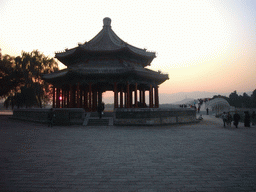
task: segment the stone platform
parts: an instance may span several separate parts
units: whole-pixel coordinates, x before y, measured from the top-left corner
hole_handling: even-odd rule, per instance
[[[87,126],[94,121],[93,125],[94,123],[97,127],[97,121],[99,124],[103,122],[108,125],[115,125],[119,126],[126,125],[164,125],[171,124],[192,123],[196,122],[196,112],[194,109],[174,108],[167,109],[155,108],[119,108],[115,109],[113,113],[106,113],[103,117],[101,121],[98,120],[98,114],[94,112],[95,113],[86,112],[81,108],[58,108],[53,110],[56,116],[54,119],[54,125],[70,125],[74,124]],[[50,109],[14,109],[12,118],[17,119],[37,122],[44,123],[48,123],[48,114],[50,111]]]
[[[90,126],[86,127],[80,125],[62,126],[55,126],[51,128],[44,124],[11,119],[6,116],[0,116],[0,191],[26,192],[31,191],[54,191],[67,192],[72,191],[85,192],[163,192],[167,191],[178,192],[202,192],[217,191],[224,192],[256,191],[256,155],[255,151],[256,145],[256,127],[246,128],[240,123],[237,130],[234,126],[224,128],[221,120],[213,117],[207,117],[203,115],[203,119],[200,123],[159,126]]]
[[[188,123],[192,123],[196,122],[196,112],[194,109],[186,108],[132,108],[117,108],[119,109],[115,109],[114,118],[114,125],[160,125],[175,124]]]
[[[85,117],[85,113],[84,109],[78,108],[64,108],[62,109],[60,108],[54,109],[55,116],[53,124],[58,125],[70,125],[74,124],[78,125],[82,125],[84,121]],[[48,115],[50,111],[50,109],[33,108],[31,109],[14,109],[12,118],[21,120],[37,122],[42,123],[47,123],[48,121]]]

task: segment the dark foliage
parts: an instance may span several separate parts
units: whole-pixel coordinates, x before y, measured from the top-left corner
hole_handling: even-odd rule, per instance
[[[256,89],[255,89],[250,97],[247,93],[243,93],[243,95],[239,95],[238,96],[237,91],[232,92],[229,96],[230,97],[220,96],[222,95],[215,96],[211,99],[218,98],[222,98],[227,100],[231,106],[233,106],[237,108],[255,108],[256,106]]]
[[[7,107],[16,105],[18,107],[31,107],[33,106],[42,107],[42,104],[46,104],[48,102],[51,95],[50,89],[50,85],[41,78],[42,74],[50,73],[58,70],[58,64],[53,58],[49,58],[44,55],[38,51],[36,49],[30,53],[26,52],[22,52],[22,56],[13,57],[8,55],[4,55],[2,60],[0,60],[0,97],[7,98],[5,101],[5,106]]]

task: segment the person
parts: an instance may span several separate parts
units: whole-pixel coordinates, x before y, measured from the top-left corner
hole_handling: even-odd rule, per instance
[[[97,111],[98,111],[99,116],[100,120],[102,118],[102,114],[105,108],[104,103],[103,102],[99,104],[98,107]]]
[[[227,114],[227,126],[228,124],[231,128],[232,117],[229,111]]]
[[[202,114],[201,113],[198,119],[199,120],[203,120]]]
[[[49,113],[48,114],[48,127],[53,127],[53,123],[55,115],[53,109],[54,108],[51,108]]]
[[[221,115],[224,125],[224,127],[226,127],[227,117],[226,111],[225,113],[224,111],[222,115]]]
[[[243,112],[245,113],[244,122],[244,126],[246,127],[250,127],[250,116],[248,111]]]
[[[236,112],[238,111],[236,111],[233,117],[235,127],[238,128],[239,121],[240,119],[240,115]]]
[[[252,119],[252,125],[255,125],[255,115],[256,117],[255,112],[254,110],[252,113],[252,117],[251,115]]]
[[[207,115],[209,115],[209,109],[208,108],[206,109]]]

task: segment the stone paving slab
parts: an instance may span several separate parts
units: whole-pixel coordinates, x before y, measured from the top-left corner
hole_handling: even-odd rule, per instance
[[[212,117],[205,117],[200,123],[194,124],[176,125],[153,127],[147,127],[143,126],[135,127],[102,126],[98,127],[70,126],[57,126],[50,128],[46,125],[9,119],[8,116],[0,116],[0,191],[96,191],[135,191],[139,192],[152,191],[256,191],[256,127],[244,128],[241,123],[237,130],[233,127],[223,128],[221,121]]]

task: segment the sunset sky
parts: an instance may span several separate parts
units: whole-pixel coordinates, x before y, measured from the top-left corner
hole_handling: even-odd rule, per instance
[[[91,39],[102,29],[104,17],[110,17],[112,29],[124,41],[137,47],[157,52],[157,56],[151,64],[150,69],[157,70],[168,73],[170,79],[160,86],[160,93],[171,93],[197,91],[222,92],[231,92],[235,90],[239,92],[253,91],[256,87],[256,0],[250,0],[196,0],[150,1],[143,0],[125,1],[121,0],[115,1],[81,0],[77,1],[37,0],[0,0],[0,46],[2,53],[15,56],[20,55],[22,50],[29,52],[36,49],[53,58],[55,53],[66,48],[72,48]]]

